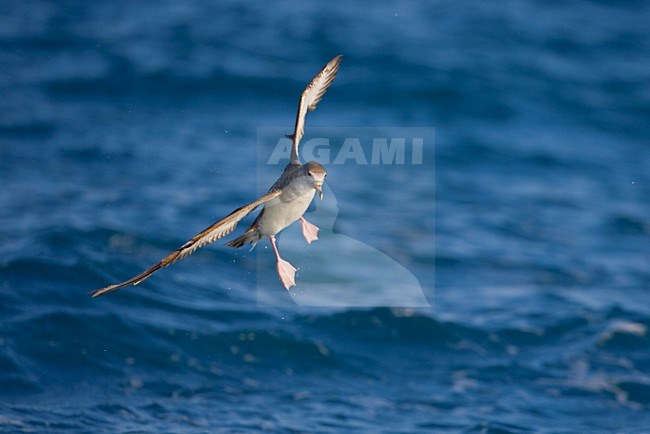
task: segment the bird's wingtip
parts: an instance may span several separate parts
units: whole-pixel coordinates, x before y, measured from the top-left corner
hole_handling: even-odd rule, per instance
[[[340,54],[336,56],[328,63],[331,65],[338,65],[342,59],[344,55]]]
[[[95,298],[112,291],[116,289],[118,285],[112,285],[107,287],[92,291],[90,293],[92,298]]]

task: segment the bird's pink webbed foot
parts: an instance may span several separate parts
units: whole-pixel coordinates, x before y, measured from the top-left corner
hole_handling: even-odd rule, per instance
[[[300,218],[303,236],[310,245],[314,241],[318,240],[318,235],[319,228],[309,222],[303,217]]]
[[[274,237],[270,237],[271,244],[275,253],[277,264],[276,262],[276,267],[278,275],[284,287],[288,290],[290,287],[295,286],[295,275],[297,270],[287,261],[282,259],[279,254],[275,239]]]
[[[279,259],[276,265],[277,270],[280,280],[287,291],[290,287],[295,286],[295,275],[297,270],[287,261]]]

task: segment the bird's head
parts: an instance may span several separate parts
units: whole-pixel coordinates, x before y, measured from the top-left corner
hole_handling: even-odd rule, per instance
[[[324,199],[323,198],[323,194],[322,187],[326,177],[327,173],[323,166],[318,163],[314,161],[310,161],[303,166],[305,171],[305,175],[309,178],[310,182],[313,182],[313,186],[319,196],[320,200]]]

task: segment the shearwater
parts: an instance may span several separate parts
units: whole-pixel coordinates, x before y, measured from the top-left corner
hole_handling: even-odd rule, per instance
[[[190,255],[198,249],[230,234],[241,220],[261,205],[263,209],[252,224],[243,234],[225,245],[238,248],[250,243],[254,246],[264,238],[269,238],[276,258],[276,269],[281,282],[287,290],[295,284],[296,268],[280,256],[275,235],[297,220],[301,222],[303,236],[309,244],[318,239],[318,228],[302,217],[317,191],[321,200],[323,199],[322,187],[326,176],[326,171],[319,163],[312,161],[302,165],[300,161],[298,150],[299,144],[304,134],[305,119],[307,111],[313,111],[336,76],[342,56],[339,55],[326,64],[304,89],[299,102],[293,134],[287,136],[293,141],[290,161],[279,178],[264,196],[235,210],[230,214],[199,233],[182,246],[145,271],[121,283],[111,285],[93,292],[91,296],[96,297],[130,285],[137,285],[159,270]]]

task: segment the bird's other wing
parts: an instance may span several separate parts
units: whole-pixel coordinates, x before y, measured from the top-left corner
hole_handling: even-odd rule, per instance
[[[304,127],[307,110],[313,111],[321,100],[326,91],[332,83],[337,74],[342,55],[338,55],[327,64],[310,82],[302,93],[299,104],[296,119],[294,131],[290,137],[293,141],[293,145],[291,155],[291,164],[297,164],[300,162],[298,154],[298,146],[304,134]]]
[[[282,190],[275,190],[268,193],[264,196],[253,202],[237,209],[224,218],[202,231],[182,246],[145,271],[122,283],[111,285],[93,292],[91,297],[96,297],[130,285],[137,285],[149,277],[155,272],[191,254],[201,247],[220,239],[232,232],[240,221],[260,205],[282,194]]]

